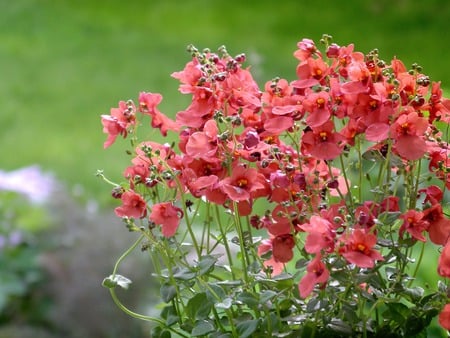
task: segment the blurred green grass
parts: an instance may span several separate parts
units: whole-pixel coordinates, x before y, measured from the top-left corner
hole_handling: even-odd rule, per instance
[[[349,1],[343,2],[327,1],[212,1],[197,0],[187,1],[165,0],[158,1],[18,0],[14,1],[0,0],[0,100],[2,108],[0,115],[0,138],[1,150],[0,169],[9,170],[35,163],[54,173],[71,187],[77,184],[85,189],[86,195],[101,200],[109,193],[109,188],[95,177],[96,170],[101,169],[114,178],[119,178],[128,160],[117,155],[117,149],[102,150],[105,137],[102,133],[99,115],[105,113],[121,99],[136,98],[139,91],[163,92],[162,110],[170,116],[185,107],[188,99],[178,94],[176,81],[170,78],[170,73],[181,69],[189,57],[184,48],[190,43],[214,49],[225,43],[231,54],[247,53],[261,87],[266,80],[278,75],[293,79],[296,62],[292,56],[297,42],[305,36],[318,40],[323,33],[332,34],[338,44],[355,43],[356,49],[366,52],[378,47],[382,57],[387,60],[396,55],[408,65],[417,61],[434,80],[443,80],[443,88],[450,88],[450,48],[448,30],[450,15],[450,3],[445,0]]]

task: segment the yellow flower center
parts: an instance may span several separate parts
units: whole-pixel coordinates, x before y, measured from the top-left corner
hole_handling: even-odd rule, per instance
[[[236,183],[238,187],[243,188],[247,186],[248,184],[248,180],[245,178],[241,178],[239,179],[238,179]]]

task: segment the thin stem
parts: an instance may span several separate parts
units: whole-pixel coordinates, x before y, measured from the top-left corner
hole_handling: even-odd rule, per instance
[[[239,218],[238,206],[236,202],[233,202],[234,206],[234,212],[235,226],[238,234],[239,244],[241,252],[242,259],[241,261],[243,266],[242,267],[244,275],[244,279],[247,285],[249,284],[249,278],[247,268],[249,264],[249,258],[248,253],[245,247],[245,239],[240,217]]]
[[[155,322],[176,334],[182,337],[188,338],[191,337],[178,330],[170,326],[167,326],[165,322],[162,320],[158,318],[147,316],[134,312],[126,307],[118,298],[113,288],[111,288],[110,291],[111,296],[114,302],[118,308],[128,315],[137,319],[138,319],[151,322]]]
[[[425,247],[426,242],[422,242],[421,250],[420,253],[418,261],[416,265],[413,273],[412,278],[409,282],[408,285],[408,287],[412,287],[411,286],[414,281],[417,274],[423,258],[424,257]]]
[[[343,159],[343,155],[342,154],[339,156],[340,166],[341,164],[342,174],[347,188],[350,204],[350,206],[352,210],[354,209],[353,198],[351,189],[347,175],[347,171],[345,167]]]
[[[221,220],[219,209],[217,205],[215,205],[215,213],[216,221],[218,225],[221,235],[223,243],[226,253],[228,261],[230,267],[233,266],[233,259],[227,238],[226,233],[223,228],[223,226]],[[233,280],[236,280],[235,275],[233,270],[231,268],[231,272]]]
[[[123,253],[116,262],[115,266],[114,266],[112,275],[115,276],[119,267],[119,266],[124,259],[136,248],[145,237],[145,234],[141,234],[141,236],[136,240],[134,244]]]

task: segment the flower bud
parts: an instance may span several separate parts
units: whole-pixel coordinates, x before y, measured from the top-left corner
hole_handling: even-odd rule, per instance
[[[120,199],[125,190],[121,186],[117,186],[113,188],[111,193],[112,197],[116,199]]]

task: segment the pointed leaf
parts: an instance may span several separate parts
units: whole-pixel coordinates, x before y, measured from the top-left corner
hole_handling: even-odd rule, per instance
[[[238,323],[236,327],[240,338],[244,338],[248,337],[254,332],[255,332],[258,326],[259,322],[258,320],[249,320]]]
[[[214,266],[217,261],[217,257],[216,257],[210,255],[206,256],[202,256],[197,266],[199,270],[199,275],[203,275],[208,273],[212,271],[214,268]]]
[[[167,284],[163,284],[160,289],[161,296],[162,300],[166,303],[169,303],[175,296],[177,292],[176,289],[177,288],[173,285]]]
[[[190,335],[194,337],[203,336],[216,330],[213,324],[205,320],[201,320],[197,322],[196,322],[194,327]]]

